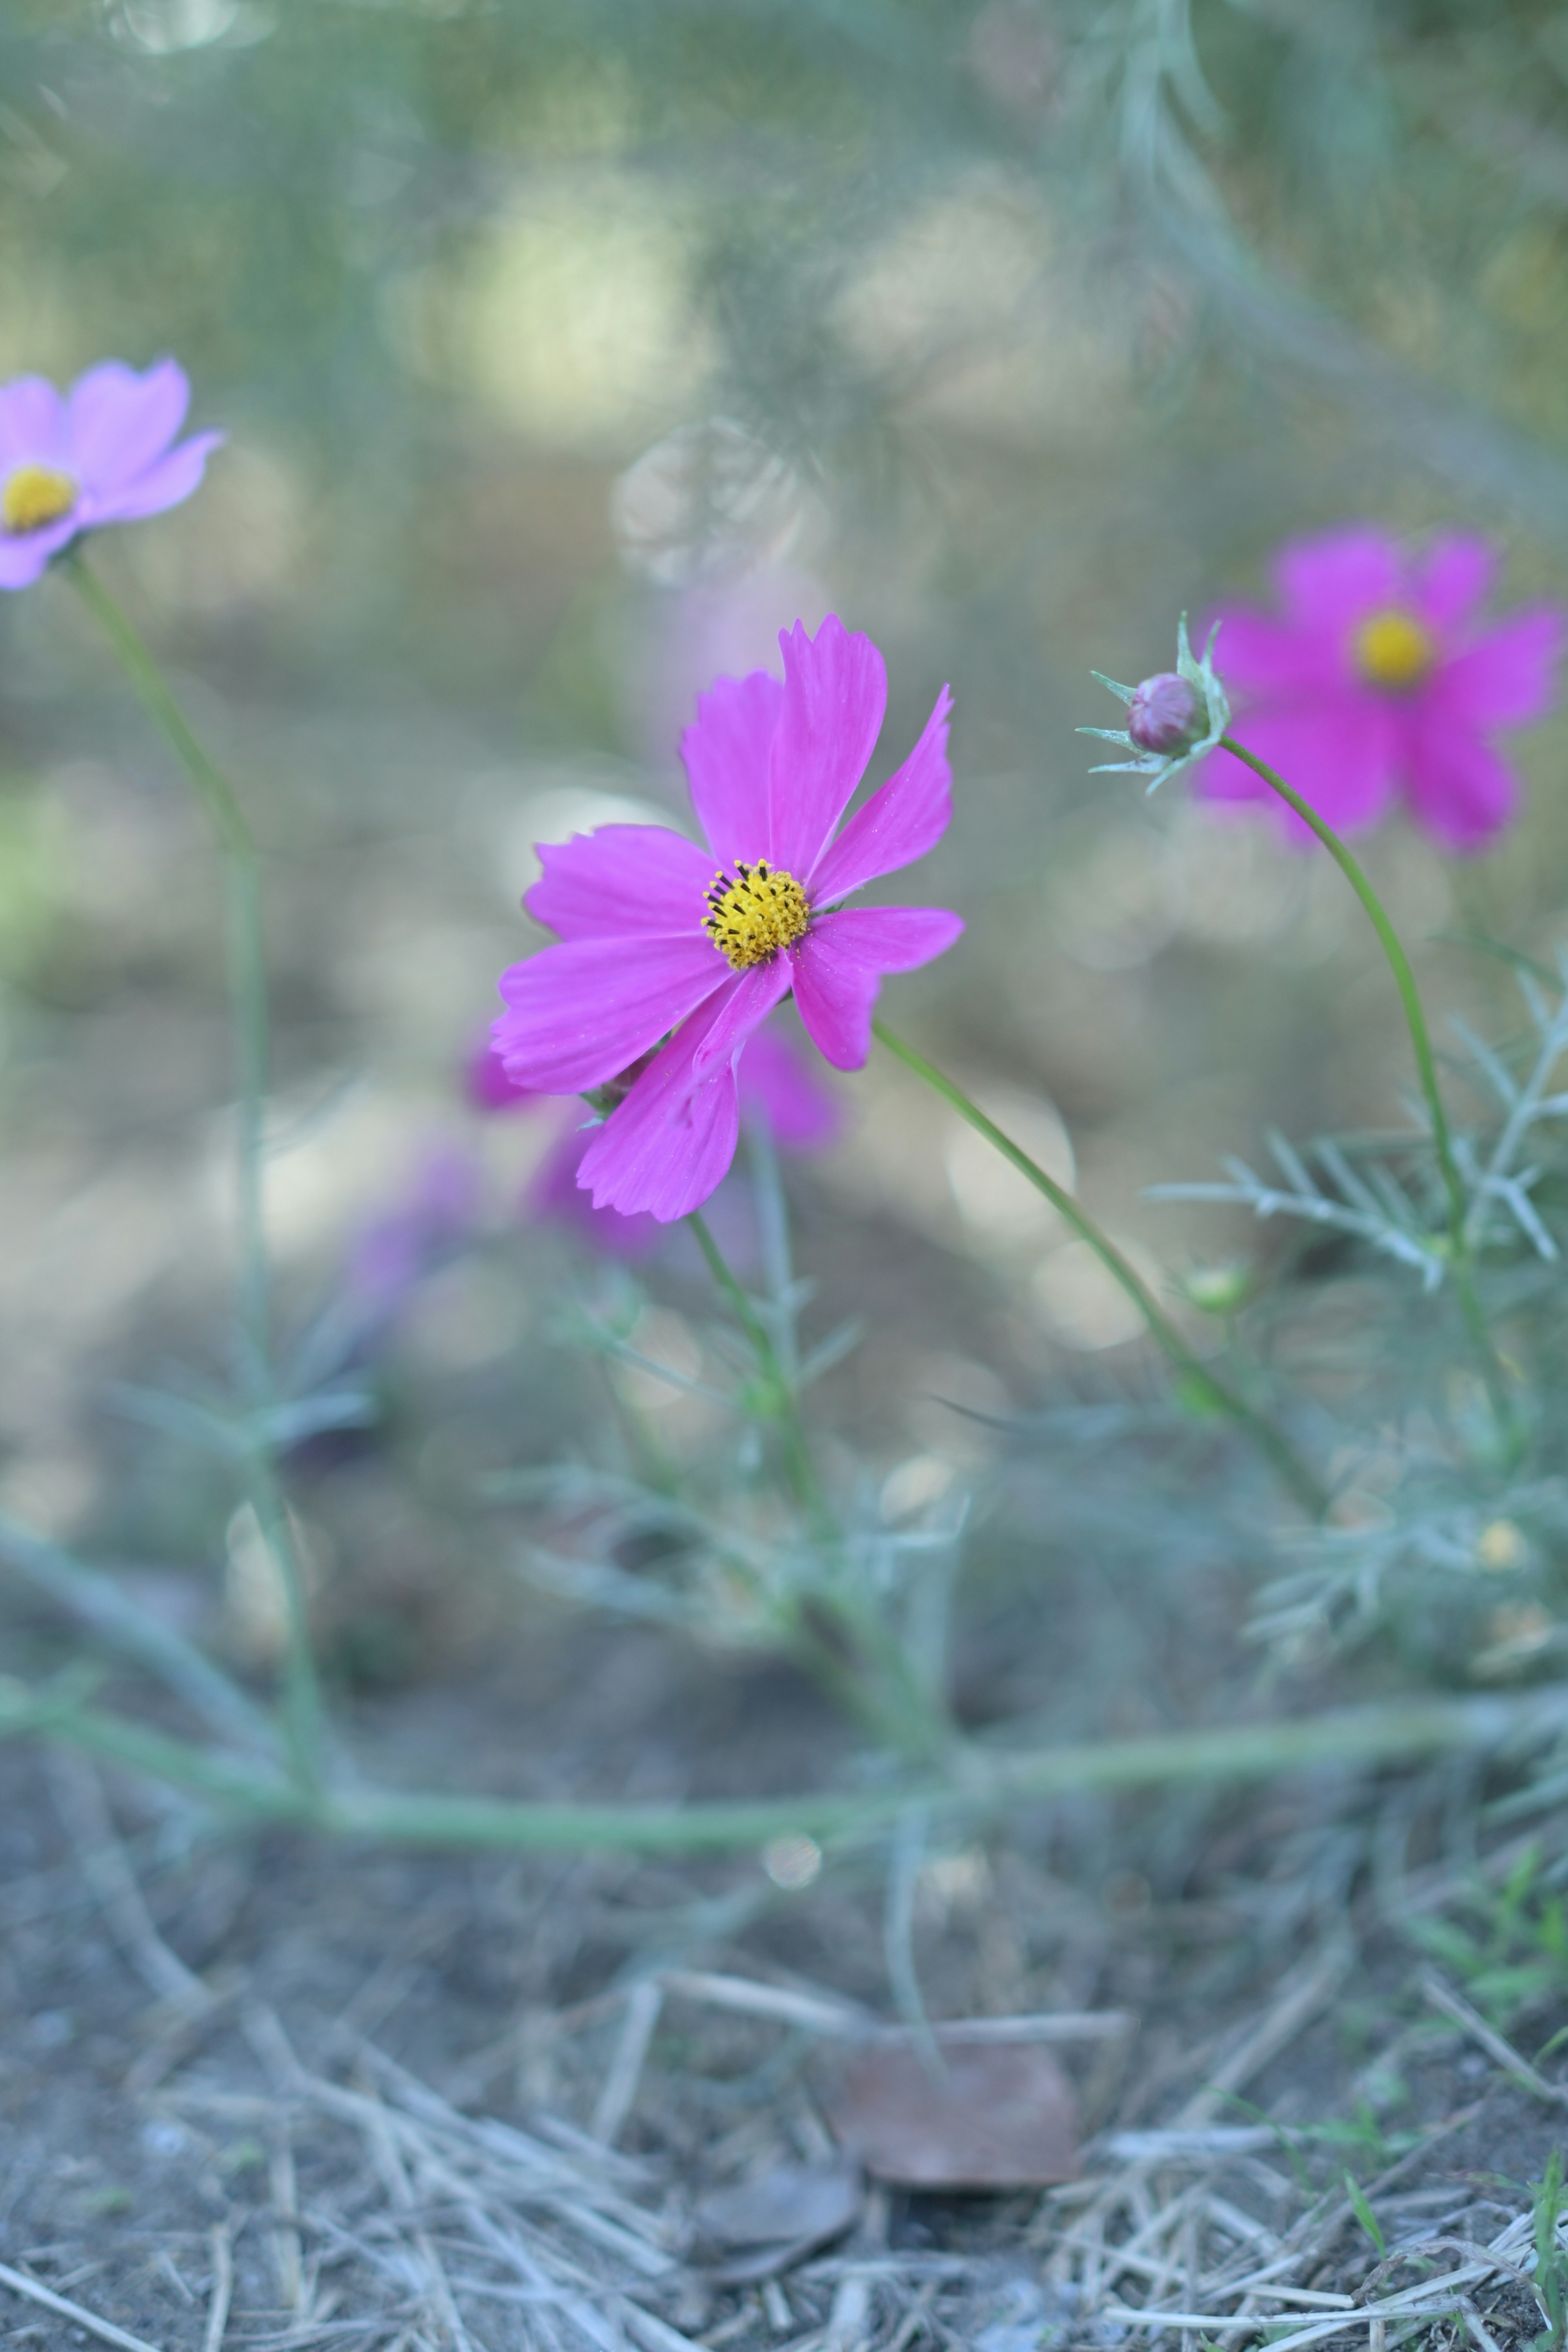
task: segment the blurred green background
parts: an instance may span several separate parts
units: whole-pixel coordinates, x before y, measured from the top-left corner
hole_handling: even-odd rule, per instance
[[[955,824],[917,895],[962,908],[972,928],[957,953],[891,992],[897,1016],[1058,1162],[1069,1135],[1084,1199],[1156,1269],[1258,1245],[1220,1211],[1151,1206],[1142,1189],[1258,1150],[1264,1126],[1387,1125],[1405,1080],[1395,1003],[1336,877],[1258,825],[1215,828],[1173,792],[1145,803],[1135,780],[1096,777],[1074,725],[1113,719],[1089,667],[1131,679],[1170,662],[1177,612],[1257,592],[1280,538],[1360,513],[1409,530],[1461,520],[1507,546],[1509,600],[1563,593],[1568,554],[1568,11],[1523,0],[794,0],[348,5],[331,0],[14,0],[0,17],[0,374],[176,353],[228,443],[189,507],[103,543],[100,557],[237,774],[265,845],[279,1032],[272,1208],[286,1299],[300,1317],[436,1149],[474,1153],[486,1186],[481,1251],[433,1280],[400,1340],[409,1485],[337,1502],[340,1549],[423,1591],[464,1548],[463,1477],[574,1442],[593,1404],[548,1345],[562,1245],[511,1233],[533,1130],[466,1111],[461,1064],[493,1011],[495,974],[540,937],[517,910],[536,837],[680,804],[674,742],[700,684],[770,659],[777,628],[835,608],[887,651],[892,690],[881,771],[903,755],[944,678],[954,687]],[[160,1350],[207,1348],[226,1266],[226,1055],[212,864],[179,784],[64,592],[49,583],[0,604],[0,979],[5,992],[0,1501],[44,1524],[186,1556],[211,1541],[214,1497],[112,1421],[107,1384]],[[1051,1384],[1137,1381],[1124,1317],[1044,1212],[893,1074],[849,1084],[847,1140],[798,1188],[810,1267],[874,1335],[832,1392],[832,1412],[912,1495],[990,1443],[930,1398],[1005,1410]],[[1457,868],[1398,823],[1368,853],[1441,1003],[1500,1018],[1501,975],[1437,935],[1477,926],[1542,952],[1564,927],[1568,732],[1554,721],[1521,744],[1531,811],[1494,856]]]

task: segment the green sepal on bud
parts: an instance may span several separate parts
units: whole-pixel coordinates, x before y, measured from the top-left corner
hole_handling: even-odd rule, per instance
[[[1177,661],[1174,672],[1162,673],[1130,688],[1097,671],[1090,673],[1129,708],[1129,727],[1120,730],[1081,726],[1078,730],[1125,747],[1137,756],[1126,761],[1100,763],[1091,772],[1139,772],[1149,776],[1148,792],[1217,746],[1230,721],[1230,705],[1211,657],[1219,624],[1211,628],[1201,658],[1192,654],[1185,614],[1179,620]]]

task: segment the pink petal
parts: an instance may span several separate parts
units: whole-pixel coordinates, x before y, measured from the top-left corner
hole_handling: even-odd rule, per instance
[[[640,937],[624,941],[580,940],[556,945],[504,972],[499,984],[509,1008],[493,1025],[492,1040],[510,1076],[542,1093],[571,1094],[599,1086],[620,1075],[725,982],[729,968],[704,937],[690,938]]]
[[[469,1102],[484,1110],[507,1111],[532,1107],[539,1098],[532,1090],[511,1080],[493,1043],[488,1038],[470,1055],[466,1069],[466,1090]]]
[[[69,467],[85,488],[106,492],[135,481],[167,450],[182,425],[189,404],[190,387],[185,373],[171,359],[163,359],[142,374],[120,361],[108,361],[86,372],[71,389],[67,404]]]
[[[68,451],[65,405],[56,387],[45,378],[25,375],[0,386],[0,481],[19,465],[38,464],[68,469]]]
[[[869,1053],[871,1015],[883,974],[922,966],[952,946],[965,928],[958,916],[938,909],[854,908],[829,913],[815,922],[795,955],[795,1002],[808,1033],[829,1064],[843,1070],[862,1067]]]
[[[1215,646],[1215,666],[1224,686],[1239,703],[1257,698],[1292,698],[1341,686],[1345,677],[1346,653],[1342,631],[1281,622],[1249,609],[1234,607],[1216,616],[1219,625]]]
[[[1369,614],[1399,602],[1403,570],[1398,544],[1390,534],[1372,525],[1355,523],[1286,544],[1276,557],[1272,570],[1289,618],[1296,624],[1345,633]]]
[[[694,1085],[691,1065],[713,1015],[705,1007],[675,1036],[634,1085],[627,1097],[593,1137],[582,1160],[579,1181],[591,1191],[596,1208],[613,1207],[626,1216],[646,1212],[665,1223],[689,1213],[711,1195],[732,1162],[739,1133],[738,1091],[732,1065],[723,1061],[704,1085]]]
[[[770,754],[784,697],[784,684],[763,670],[739,680],[721,677],[699,700],[697,721],[683,733],[679,746],[697,814],[720,866],[731,866],[737,858],[752,862],[773,856],[769,812]]]
[[[1510,766],[1477,735],[1423,711],[1412,730],[1408,798],[1416,822],[1444,848],[1461,856],[1484,848],[1517,812],[1521,797],[1518,781]]]
[[[66,517],[57,523],[34,531],[12,536],[0,531],[0,591],[25,588],[39,579],[53,556],[75,536],[79,526],[74,517]]]
[[[1417,615],[1440,639],[1448,640],[1462,632],[1491,588],[1497,568],[1497,554],[1489,542],[1475,534],[1453,532],[1436,535],[1411,573],[1409,599]]]
[[[824,846],[861,778],[879,734],[886,704],[886,669],[880,652],[865,635],[849,633],[837,615],[829,614],[813,641],[800,624],[779,638],[786,669],[783,705],[772,746],[770,768],[771,855],[775,863],[800,879],[813,871]]]
[[[951,818],[951,770],[947,757],[948,717],[952,704],[950,690],[944,686],[924,730],[906,761],[857,813],[824,853],[808,884],[814,904],[831,905],[872,879],[900,868],[927,854],[943,836]]]
[[[793,962],[787,954],[775,952],[766,962],[736,976],[693,1056],[692,1071],[694,1082],[701,1085],[722,1061],[731,1066],[751,1033],[769,1015],[790,990],[794,978]]]
[[[773,1030],[762,1030],[748,1040],[737,1066],[742,1119],[763,1123],[783,1149],[804,1151],[822,1149],[835,1139],[843,1122],[838,1098],[815,1076],[799,1050]]]
[[[190,497],[200,484],[208,455],[225,440],[221,433],[210,432],[193,436],[124,486],[85,487],[76,515],[81,526],[134,520],[165,510]]]
[[[1394,790],[1399,751],[1398,719],[1385,702],[1369,694],[1344,693],[1315,704],[1258,708],[1235,723],[1230,732],[1280,774],[1338,833],[1359,834],[1374,825],[1389,807]],[[1195,785],[1200,796],[1211,800],[1268,800],[1288,836],[1302,846],[1312,838],[1308,828],[1271,790],[1232,755],[1221,751],[1202,761]]]
[[[614,939],[631,934],[701,935],[705,893],[714,877],[715,865],[710,854],[669,828],[614,824],[559,844],[539,845],[542,874],[523,899],[529,914],[565,940]]]
[[[1556,667],[1565,648],[1565,615],[1560,607],[1540,607],[1516,613],[1442,666],[1430,681],[1422,705],[1458,729],[1472,730],[1530,723],[1544,716],[1553,706],[1557,694]]]
[[[599,1129],[588,1121],[581,1103],[570,1106],[566,1124],[541,1162],[523,1197],[522,1207],[531,1217],[565,1223],[592,1246],[613,1256],[632,1259],[645,1255],[662,1240],[662,1227],[648,1215],[624,1216],[612,1208],[596,1208],[578,1181],[583,1158]]]

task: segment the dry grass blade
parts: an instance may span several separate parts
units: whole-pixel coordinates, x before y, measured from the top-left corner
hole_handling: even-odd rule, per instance
[[[219,2226],[211,2232],[213,2273],[207,2318],[201,2352],[220,2352],[228,2318],[234,2279],[232,2247],[228,2231]]]
[[[888,2025],[861,2006],[831,1995],[805,1992],[731,1974],[690,1970],[665,1970],[658,1980],[666,1992],[742,2012],[776,2019],[828,2039],[850,2041],[908,2041],[916,2031],[907,2024]],[[955,2042],[1084,2042],[1121,2038],[1138,2030],[1138,2014],[1131,2010],[1110,2009],[1095,2011],[1028,2012],[1021,2015],[931,2020],[930,2030],[940,2041]]]
[[[1544,2102],[1558,2106],[1568,2106],[1568,2089],[1550,2083],[1473,2009],[1461,1996],[1433,1971],[1427,1971],[1422,1979],[1423,1992],[1429,2004],[1460,2026],[1496,2063]]]
[[[614,2144],[629,2116],[637,2096],[646,2059],[663,2006],[663,1989],[657,1980],[646,1979],[635,1985],[628,1995],[623,2024],[595,2107],[591,2126],[592,2137],[607,2147]]]
[[[1207,2122],[1220,2109],[1226,2098],[1241,2091],[1273,2058],[1279,2055],[1334,1995],[1352,1964],[1354,1951],[1345,1940],[1336,1937],[1301,1964],[1284,1981],[1268,2013],[1248,2032],[1184,2109],[1178,2122],[1188,2126]]]
[[[1270,2352],[1291,2352],[1366,2328],[1370,2349],[1439,2320],[1461,2325],[1479,2352],[1501,2352],[1475,2303],[1475,2291],[1489,2280],[1531,2286],[1534,2219],[1530,2210],[1516,2214],[1485,2244],[1436,2229],[1410,2239],[1363,2277],[1352,2257],[1342,2289],[1319,2284],[1349,2209],[1334,2200],[1313,2199],[1305,2185],[1292,2191],[1307,2207],[1277,2255],[1262,2268],[1235,2258],[1237,2251],[1256,2252],[1257,2227],[1226,2199],[1215,2197],[1202,2179],[1178,2188],[1179,2168],[1194,2168],[1201,2159],[1191,2152],[1169,2158],[1155,2197],[1144,2168],[1134,2164],[1101,2185],[1091,2218],[1100,2225],[1060,2231],[1054,2239],[1053,2274],[1076,2285],[1078,2315],[1134,2334],[1152,2347],[1203,2331],[1221,2346],[1234,2348],[1267,2336]],[[1402,2266],[1426,2265],[1444,2256],[1459,2258],[1456,2265],[1392,2292],[1377,2292]],[[1129,2271],[1152,2283],[1137,2301],[1112,2296],[1118,2277]],[[1119,2245],[1106,2234],[1123,2213],[1132,2218],[1133,2231]],[[1300,2321],[1279,2335],[1280,2323]]]
[[[60,2295],[20,2272],[0,2263],[0,2285],[70,2322],[75,2326],[126,2352],[158,2352],[158,2347],[98,2316],[84,2306]]]
[[[160,1937],[111,1818],[96,1769],[84,1758],[61,1748],[48,1754],[48,1775],[56,1806],[76,1852],[78,1864],[116,1941],[151,1991],[188,2017],[201,2017],[210,2006],[213,1996]]]

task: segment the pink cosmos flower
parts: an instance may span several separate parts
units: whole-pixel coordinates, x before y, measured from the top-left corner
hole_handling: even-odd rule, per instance
[[[1392,533],[1359,522],[1287,544],[1274,560],[1282,618],[1243,608],[1222,614],[1215,664],[1240,712],[1230,732],[1279,772],[1340,832],[1356,835],[1374,825],[1402,792],[1417,824],[1445,848],[1459,854],[1479,851],[1510,820],[1521,796],[1515,773],[1489,740],[1496,730],[1537,720],[1555,699],[1554,667],[1564,646],[1564,614],[1553,606],[1521,611],[1488,628],[1478,617],[1497,566],[1488,543],[1468,534],[1441,533],[1419,557],[1410,558]],[[1268,800],[1299,839],[1310,839],[1307,830],[1242,763],[1221,752],[1205,760],[1197,777],[1200,793],[1215,801]]]
[[[531,1215],[568,1223],[598,1248],[614,1255],[638,1256],[656,1246],[665,1235],[662,1224],[646,1212],[626,1216],[611,1207],[595,1207],[577,1180],[584,1156],[598,1129],[585,1119],[580,1099],[542,1097],[511,1082],[493,1047],[487,1043],[469,1066],[469,1092],[480,1108],[507,1111],[547,1105],[557,1115],[560,1131],[530,1181],[522,1205]],[[740,1119],[763,1126],[781,1148],[794,1152],[823,1149],[835,1139],[840,1126],[839,1106],[785,1038],[763,1030],[748,1039],[737,1064]]]
[[[707,1200],[731,1162],[738,1135],[737,1061],[748,1037],[791,991],[808,1034],[835,1067],[861,1067],[869,1051],[871,1013],[883,974],[921,966],[951,946],[964,928],[956,915],[931,908],[850,908],[841,903],[862,886],[921,856],[942,838],[950,818],[946,688],[908,761],[838,829],[879,733],[886,702],[886,669],[877,647],[830,614],[812,640],[800,624],[781,636],[785,676],[720,679],[704,698],[679,747],[708,848],[661,826],[611,826],[539,850],[544,871],[524,903],[562,941],[504,973],[493,1045],[507,1074],[521,1086],[553,1095],[598,1089],[649,1059],[584,1150],[578,1180],[597,1204],[670,1223]]]
[[[106,361],[85,373],[64,396],[44,378],[25,375],[0,386],[0,589],[22,589],[38,579],[53,557],[79,534],[104,524],[137,520],[179,504],[199,486],[206,457],[224,436],[216,431],[197,435],[173,447],[188,407],[191,388],[184,372],[170,358],[140,373],[119,361]]]

